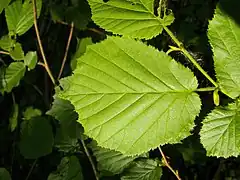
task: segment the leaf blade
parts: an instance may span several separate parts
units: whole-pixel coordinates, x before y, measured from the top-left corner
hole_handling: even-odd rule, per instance
[[[25,73],[26,68],[25,67],[24,63],[20,62],[13,62],[6,68],[5,72],[1,72],[1,78],[0,78],[2,86],[3,92],[5,91],[7,92],[11,92],[13,88],[18,86]]]
[[[213,51],[214,57],[213,55],[216,74],[220,88],[220,89],[225,90],[228,95],[232,98],[237,98],[240,94],[240,85],[239,87],[240,81],[239,75],[240,69],[240,63],[239,59],[240,55],[240,48],[238,45],[240,42],[240,26],[229,16],[220,8],[220,4],[216,7],[214,18],[210,21],[208,31],[208,35]]]
[[[203,122],[203,126],[200,132],[200,136],[201,142],[207,151],[207,155],[210,156],[224,157],[226,158],[232,156],[238,156],[240,151],[240,139],[238,133],[240,130],[239,112],[239,108],[236,102],[224,107],[218,107],[213,110],[204,120]]]
[[[71,101],[79,115],[79,121],[83,126],[85,130],[85,134],[95,139],[99,146],[116,150],[126,154],[132,155],[141,154],[162,144],[169,143],[175,143],[191,134],[188,132],[194,127],[194,119],[199,112],[201,103],[197,94],[192,91],[198,87],[197,81],[192,72],[181,65],[177,63],[164,53],[158,51],[139,42],[127,38],[111,37],[99,44],[89,46],[86,53],[80,59],[73,76],[62,79],[61,84],[64,90],[57,95],[61,98],[66,99]],[[171,129],[167,126],[175,127]]]
[[[142,159],[135,162],[133,162],[132,167],[126,170],[121,178],[121,180],[150,180],[148,179],[155,180],[159,180],[162,175],[162,171],[161,167],[158,162],[151,159]]]
[[[17,35],[22,35],[31,28],[34,22],[34,18],[32,1],[28,0],[25,0],[23,4],[21,0],[17,0],[9,5],[5,10],[5,14],[8,28],[9,32],[15,34],[13,35],[19,34]],[[42,0],[36,0],[37,14],[38,18],[39,17],[41,10],[42,4]]]
[[[154,15],[154,11],[153,7],[154,1],[142,0],[144,1],[134,1],[134,2],[126,0],[113,0],[106,2],[99,0],[88,0],[91,8],[92,14],[92,18],[94,22],[107,30],[117,34],[125,35],[134,38],[143,38],[150,39],[156,36],[161,33],[164,25],[170,25],[173,21],[165,21]]]

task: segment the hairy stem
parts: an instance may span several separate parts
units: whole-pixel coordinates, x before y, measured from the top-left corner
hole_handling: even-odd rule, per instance
[[[184,47],[183,45],[174,35],[167,27],[164,27],[164,28],[167,33],[172,39],[180,49],[183,54],[188,58],[201,73],[216,87],[218,87],[218,85],[207,73],[197,62],[191,55]]]
[[[74,23],[72,21],[71,26],[71,27],[69,35],[67,44],[64,56],[62,63],[61,68],[59,72],[58,79],[59,80],[62,74],[66,61],[69,49],[69,48],[71,41],[74,27]]]
[[[178,172],[173,169],[168,162],[165,155],[164,154],[161,148],[162,147],[158,147],[159,150],[162,156],[163,160],[164,163],[167,168],[175,175],[178,180],[182,180],[181,179],[179,175]]]
[[[85,152],[89,160],[93,170],[96,180],[99,180],[98,174],[94,163],[92,158],[88,150],[84,141],[84,140],[81,139],[81,142]]]
[[[39,30],[37,24],[37,13],[36,0],[32,0],[33,7],[34,17],[34,25],[37,38],[40,50],[44,63],[45,66],[44,66],[53,84],[55,85],[55,80],[52,74],[47,61],[46,58],[43,48],[42,43],[40,37]]]

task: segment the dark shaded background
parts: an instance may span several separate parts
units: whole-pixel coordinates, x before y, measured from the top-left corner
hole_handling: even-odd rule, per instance
[[[200,94],[203,102],[203,108],[199,117],[195,121],[198,126],[193,131],[193,135],[185,139],[182,144],[164,146],[163,150],[170,159],[171,164],[174,168],[179,170],[180,176],[184,179],[194,180],[231,179],[240,179],[240,158],[231,158],[227,159],[211,157],[207,157],[205,151],[199,141],[198,133],[201,127],[201,119],[213,109],[212,94],[206,92]],[[173,10],[176,19],[174,23],[170,28],[184,44],[185,46],[197,60],[202,67],[212,76],[214,76],[213,62],[211,49],[208,42],[207,33],[208,22],[213,16],[215,7],[218,0],[168,0],[168,7]],[[20,130],[10,133],[8,126],[8,120],[11,112],[12,102],[12,97],[10,93],[3,96],[0,95],[0,167],[5,167],[11,172],[14,180],[25,180],[33,161],[24,159],[20,154],[17,146]],[[54,75],[56,77],[60,68],[65,49],[69,31],[69,27],[60,23],[54,23],[51,19],[49,7],[67,7],[71,5],[71,2],[67,0],[44,0],[44,7],[39,22],[40,31],[46,55]],[[19,87],[13,90],[17,101],[20,106],[20,113],[26,106],[33,106],[44,111],[48,110],[54,91],[46,73],[42,67],[38,67],[32,71],[27,72]],[[73,39],[70,47],[68,59],[64,72],[64,76],[71,74],[70,63],[70,58],[75,51],[77,42],[76,38],[92,37],[94,42],[104,39],[107,33],[97,27],[94,23],[90,22],[84,30],[77,28],[74,30]],[[30,177],[31,180],[46,180],[50,172],[54,171],[62,158],[63,154],[54,149],[53,153],[45,157],[40,158]],[[240,16],[239,12],[240,0],[221,0],[220,7],[240,24]],[[33,28],[18,39],[23,45],[24,51],[36,50],[37,44],[34,30]],[[198,78],[201,87],[212,86],[193,66],[193,65],[180,54],[176,53],[170,53],[176,60],[191,68]],[[164,33],[147,42],[159,49],[167,50],[169,44],[173,44],[170,38]],[[80,151],[77,155],[83,168],[85,179],[94,179],[92,169],[86,157]],[[0,14],[0,36],[5,35],[7,30],[4,13]],[[162,179],[175,179],[172,173],[165,167]],[[151,158],[160,157],[158,150],[150,152]],[[8,65],[11,60],[5,56],[0,58]],[[91,27],[97,29],[102,33],[97,33],[90,30]],[[43,96],[37,92],[34,86],[38,87],[43,94]],[[117,177],[110,177],[102,179],[120,179]],[[227,98],[221,95],[223,100],[229,102]]]

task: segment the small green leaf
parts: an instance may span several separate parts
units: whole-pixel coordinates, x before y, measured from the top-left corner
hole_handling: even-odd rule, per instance
[[[34,20],[33,8],[32,1],[30,0],[25,0],[23,4],[22,5],[22,0],[16,0],[16,1],[10,4],[5,10],[5,14],[8,28],[9,32],[15,35],[15,34],[22,35],[32,27]],[[39,17],[41,9],[42,5],[42,0],[36,0],[37,14]]]
[[[156,161],[151,159],[142,159],[132,163],[132,165],[128,168],[126,170],[123,174],[121,178],[121,180],[158,180],[161,178],[162,174],[162,169],[159,163],[159,162]]]
[[[29,120],[34,117],[41,116],[42,114],[41,110],[33,108],[34,107],[27,107],[25,111],[23,113],[23,119],[25,120]]]
[[[0,15],[2,13],[3,9],[7,7],[11,0],[1,0],[0,3]]]
[[[9,121],[10,128],[12,132],[16,129],[18,122],[19,107],[18,104],[14,104],[13,107],[12,111],[12,115],[10,116]]]
[[[80,40],[78,40],[78,43],[76,51],[74,55],[71,60],[71,67],[73,71],[76,68],[77,64],[77,59],[83,55],[86,51],[87,46],[93,44],[92,39],[90,38],[84,38]]]
[[[22,47],[20,43],[17,43],[13,46],[15,47],[12,47],[10,51],[9,50],[11,58],[14,60],[23,60],[24,58],[24,53],[22,49]]]
[[[11,180],[11,177],[8,171],[4,168],[0,168],[0,180]]]
[[[240,153],[240,138],[239,134],[240,130],[240,111],[239,102],[235,102],[225,107],[218,107],[213,110],[203,121],[203,125],[200,134],[201,142],[206,150],[208,156],[214,156],[227,158],[231,156],[238,156]]]
[[[0,48],[6,51],[10,51],[13,46],[14,46],[15,42],[15,40],[12,40],[8,35],[4,35],[6,36],[1,37],[0,42]]]
[[[67,8],[65,13],[66,21],[70,24],[72,22],[74,22],[75,27],[79,29],[79,30],[83,30],[86,29],[88,24],[91,20],[91,11],[89,5],[86,0],[80,0],[80,2],[78,6],[75,6]]]
[[[83,125],[85,134],[90,137],[96,140],[99,146],[119,151],[124,154],[131,155],[141,154],[166,143],[176,143],[189,135],[194,126],[194,120],[200,110],[201,102],[199,96],[194,91],[198,85],[197,80],[191,71],[175,61],[164,53],[142,43],[131,39],[116,37],[108,37],[108,39],[98,44],[88,46],[86,53],[78,60],[78,64],[72,76],[62,79],[60,83],[64,90],[58,93],[58,97],[68,100],[73,104],[79,116],[78,121]]]
[[[124,155],[121,153],[116,151],[103,148],[97,146],[96,142],[92,142],[90,146],[93,152],[93,153],[97,160],[98,169],[100,172],[107,171],[111,172],[113,174],[119,174],[137,157],[135,156],[128,156]]]
[[[215,11],[214,17],[209,23],[208,35],[213,51],[214,57],[214,62],[216,74],[220,88],[220,89],[225,91],[230,97],[235,98],[239,96],[240,94],[240,45],[239,47],[240,41],[240,28],[239,24],[226,13],[218,5]]]
[[[50,124],[49,120],[43,117],[35,117],[27,121],[23,121],[21,125],[21,132],[20,145],[19,143],[21,155],[22,154],[26,159],[35,159],[46,155],[51,153],[52,151],[53,141],[53,137],[52,128]]]
[[[58,166],[56,171],[52,173],[48,176],[48,180],[82,180],[84,179],[82,173],[82,169],[80,165],[79,161],[76,156],[72,156],[68,157],[64,157],[61,161],[61,162]]]
[[[28,52],[24,58],[24,62],[25,66],[27,66],[29,70],[30,70],[34,69],[37,63],[37,55],[36,51],[32,52],[34,51],[29,51],[31,52]]]
[[[3,90],[4,93],[4,91],[8,92],[11,92],[13,88],[19,85],[20,81],[24,75],[26,69],[24,63],[20,62],[12,62],[6,69],[4,72],[1,72],[0,82],[1,82]]]
[[[102,0],[88,0],[91,8],[92,14],[92,18],[95,23],[109,31],[114,33],[123,35],[128,36],[134,38],[141,38],[150,39],[162,33],[163,27],[171,24],[174,19],[173,14],[166,16],[162,19],[154,15],[154,0],[143,0],[139,1],[121,0],[109,0],[107,3]]]

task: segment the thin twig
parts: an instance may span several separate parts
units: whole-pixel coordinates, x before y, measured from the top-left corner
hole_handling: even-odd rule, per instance
[[[32,165],[25,180],[28,180],[36,164],[38,159],[35,159],[35,160]]]
[[[45,64],[41,62],[38,62],[37,64],[44,67],[45,69]]]
[[[182,180],[181,179],[179,175],[178,172],[173,169],[168,162],[165,155],[164,154],[161,148],[162,147],[158,147],[159,150],[162,156],[163,160],[164,163],[167,168],[172,171],[172,172],[176,177],[178,180]]]
[[[96,180],[99,180],[98,174],[94,163],[92,158],[88,150],[84,141],[84,140],[81,139],[81,142],[83,146],[85,152],[90,162],[95,176]]]
[[[64,56],[62,63],[61,68],[59,72],[58,79],[59,80],[61,76],[66,62],[69,49],[69,48],[71,41],[74,27],[74,23],[72,21],[71,26],[71,27],[69,35],[67,44]]]
[[[0,51],[0,54],[10,55],[10,53],[5,51]]]
[[[34,25],[37,38],[40,50],[45,66],[44,66],[53,84],[55,85],[55,80],[48,65],[45,54],[43,48],[39,33],[38,27],[37,24],[37,13],[36,0],[32,0],[33,7],[34,17]]]
[[[88,30],[89,30],[96,33],[100,35],[105,35],[103,32],[97,29],[93,28],[88,28]]]
[[[60,20],[56,20],[55,22],[61,24],[68,26],[72,26],[66,22]]]

